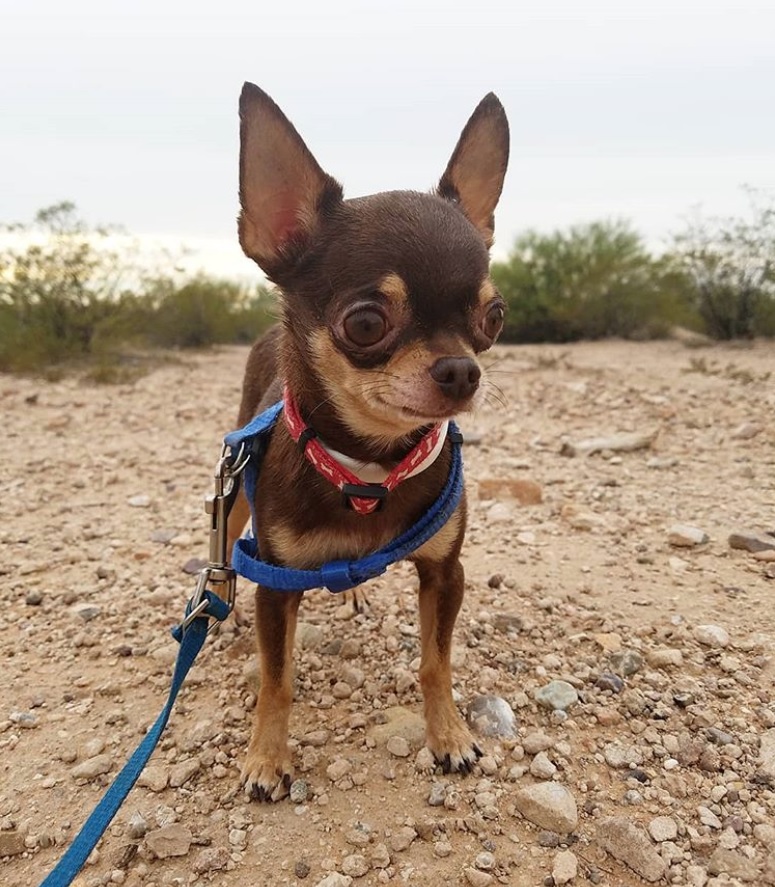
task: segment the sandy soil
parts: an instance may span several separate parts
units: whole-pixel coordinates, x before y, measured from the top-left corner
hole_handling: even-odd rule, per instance
[[[775,884],[775,562],[729,546],[730,532],[775,530],[775,344],[695,349],[670,341],[497,349],[490,376],[505,396],[462,423],[472,440],[465,452],[472,514],[465,552],[468,592],[456,632],[456,689],[462,711],[479,694],[504,698],[517,715],[517,736],[483,738],[482,770],[466,778],[430,772],[420,739],[415,577],[404,564],[366,588],[371,609],[358,617],[324,591],[307,595],[291,730],[297,768],[296,800],[270,806],[247,803],[237,784],[256,689],[251,630],[229,623],[207,645],[183,692],[159,750],[76,883],[87,885],[284,885],[595,884]],[[0,376],[0,494],[0,656],[3,671],[0,728],[0,884],[38,885],[164,703],[176,645],[168,633],[194,587],[182,564],[205,554],[207,521],[202,506],[222,434],[233,425],[246,349],[233,348],[165,365],[132,384],[92,388],[72,379],[51,383]],[[648,449],[573,457],[561,453],[564,443],[625,432],[657,435]],[[573,825],[527,809],[525,790],[547,780],[565,788],[579,818]],[[554,712],[538,703],[533,694],[555,678],[570,683],[578,698]],[[674,524],[692,525],[710,538],[691,547],[674,547],[668,537]],[[542,502],[522,505],[538,484]],[[250,588],[240,585],[240,597],[249,612]]]

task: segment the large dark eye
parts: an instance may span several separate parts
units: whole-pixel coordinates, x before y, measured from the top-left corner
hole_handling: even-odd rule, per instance
[[[502,329],[504,320],[504,310],[502,305],[495,304],[489,307],[482,321],[481,326],[482,331],[488,339],[494,340]]]
[[[344,320],[343,325],[346,336],[355,345],[361,347],[369,347],[377,344],[384,338],[388,331],[388,324],[386,318],[379,310],[369,307],[362,307],[349,314]]]

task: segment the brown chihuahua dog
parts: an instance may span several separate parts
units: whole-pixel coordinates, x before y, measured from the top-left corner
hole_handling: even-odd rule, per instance
[[[287,418],[274,428],[257,481],[255,526],[262,559],[280,565],[311,570],[330,560],[366,556],[407,530],[428,510],[443,488],[450,468],[452,444],[441,437],[417,473],[411,473],[367,514],[345,503],[341,492],[303,450],[312,434],[337,459],[351,465],[363,483],[379,482],[450,416],[473,409],[483,396],[482,369],[476,356],[493,345],[503,325],[504,305],[488,274],[494,210],[500,196],[508,160],[509,128],[502,104],[490,93],[475,109],[433,194],[397,190],[345,201],[341,185],[322,170],[290,122],[268,95],[252,84],[245,84],[240,101],[241,138],[239,235],[241,247],[278,287],[283,320],[255,344],[248,359],[239,415],[240,426],[283,396],[310,431],[298,446]],[[428,746],[445,771],[469,772],[481,753],[453,703],[450,658],[453,627],[464,595],[464,572],[459,558],[466,525],[465,497],[444,527],[412,555],[420,579],[421,680]],[[261,682],[252,737],[242,775],[250,797],[275,801],[287,795],[293,773],[287,739],[292,690],[294,634],[301,594],[256,588],[256,620]],[[241,495],[229,518],[229,551],[248,520],[248,502]]]

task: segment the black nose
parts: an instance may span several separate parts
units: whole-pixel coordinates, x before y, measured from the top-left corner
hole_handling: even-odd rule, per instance
[[[478,387],[482,371],[476,361],[469,357],[444,357],[439,359],[430,367],[429,372],[431,376],[438,385],[444,395],[455,400],[462,400],[472,395]]]

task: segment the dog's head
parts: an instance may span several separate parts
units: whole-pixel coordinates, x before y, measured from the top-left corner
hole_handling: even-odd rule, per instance
[[[493,214],[502,189],[508,158],[508,125],[503,107],[493,94],[486,96],[471,115],[434,194],[398,190],[344,201],[341,184],[323,171],[285,115],[263,91],[246,83],[241,96],[240,214],[239,231],[242,248],[280,288],[285,326],[297,361],[322,384],[342,420],[357,434],[392,439],[475,406],[483,372],[476,356],[494,343],[502,327],[505,305],[489,277],[489,250],[493,237]]]

